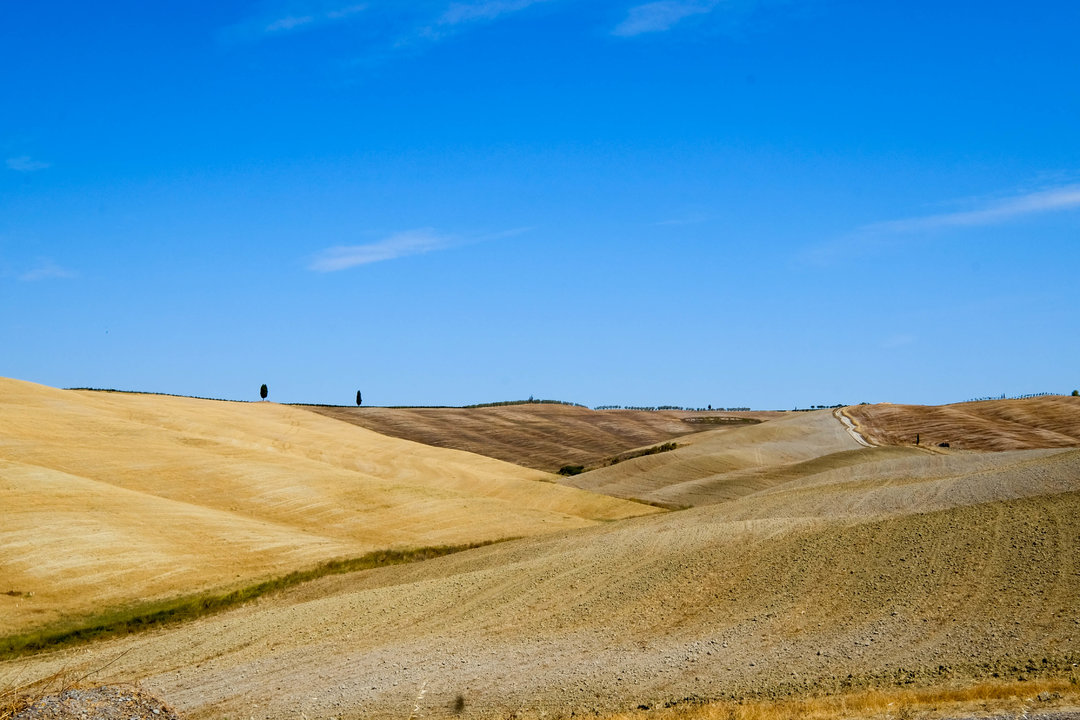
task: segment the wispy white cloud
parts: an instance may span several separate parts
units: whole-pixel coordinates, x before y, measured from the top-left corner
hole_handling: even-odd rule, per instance
[[[985,204],[981,207],[972,209],[876,223],[865,226],[859,230],[867,234],[897,234],[956,227],[988,226],[1001,223],[1025,216],[1071,209],[1080,207],[1080,184],[1072,184],[1015,196]]]
[[[237,24],[222,29],[220,35],[221,39],[228,42],[257,40],[263,38],[284,35],[295,31],[311,29],[346,19],[367,9],[368,3],[344,5],[329,5],[314,1],[291,7],[289,12],[264,12]]]
[[[455,34],[471,24],[483,22],[492,22],[511,14],[525,10],[529,7],[552,0],[476,0],[472,2],[453,2],[431,23],[420,28],[414,39],[427,40],[440,40]]]
[[[395,234],[377,242],[364,245],[346,246],[337,246],[325,249],[317,255],[309,265],[309,269],[318,272],[334,272],[362,265],[385,261],[407,256],[422,254],[451,246],[455,241],[454,237],[437,233],[431,229],[419,229]]]
[[[1044,214],[1080,209],[1080,183],[1073,183],[991,199],[984,198],[964,201],[968,209],[912,217],[867,224],[825,243],[805,250],[801,255],[802,259],[813,264],[830,263],[838,257],[865,253],[873,250],[909,243],[916,237],[953,229],[993,226]]]
[[[455,2],[450,5],[437,22],[442,25],[456,25],[464,23],[486,20],[493,20],[503,15],[523,10],[535,4],[550,0],[482,0],[478,2]]]
[[[912,334],[895,334],[884,339],[879,343],[879,347],[887,350],[891,350],[911,345],[917,342],[918,338]]]
[[[75,272],[60,266],[51,260],[47,259],[42,259],[36,267],[20,275],[19,279],[23,281],[30,282],[52,279],[69,279],[78,276]]]
[[[308,265],[308,269],[317,272],[334,272],[368,264],[462,246],[504,239],[530,232],[533,227],[521,227],[508,230],[468,237],[439,233],[430,227],[397,233],[379,241],[363,245],[330,247],[317,254]]]
[[[709,220],[709,216],[700,213],[654,222],[651,225],[660,227],[667,226],[682,226],[700,224]]]
[[[8,169],[19,172],[31,172],[46,169],[50,167],[50,163],[45,162],[33,159],[29,156],[25,156],[12,157],[6,159],[6,165]]]
[[[305,16],[288,16],[272,21],[264,28],[264,32],[271,33],[283,31],[289,31],[311,23],[315,21],[315,17],[310,15]]]
[[[719,0],[661,0],[632,7],[628,12],[628,16],[611,31],[613,35],[624,37],[633,37],[643,34],[667,31],[686,18],[711,12],[719,5]]]
[[[356,4],[315,12],[286,15],[270,22],[264,27],[264,32],[268,34],[287,32],[298,29],[337,21],[348,18],[367,9],[367,4]]]

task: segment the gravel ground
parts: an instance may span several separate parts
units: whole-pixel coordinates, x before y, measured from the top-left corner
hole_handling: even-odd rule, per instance
[[[12,720],[180,720],[180,716],[162,700],[135,687],[103,686],[89,689],[72,689],[56,694],[44,696],[25,708],[14,714]]]

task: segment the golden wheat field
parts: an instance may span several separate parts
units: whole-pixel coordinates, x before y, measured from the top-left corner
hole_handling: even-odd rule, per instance
[[[35,590],[34,596],[1,596],[6,632],[115,603],[234,584],[377,548],[516,539],[420,562],[321,577],[197,619],[2,662],[0,677],[31,681],[76,668],[103,682],[137,682],[191,718],[568,717],[581,714],[641,718],[897,717],[900,708],[984,710],[1035,706],[1038,692],[1056,705],[1080,702],[1080,449],[1060,446],[992,452],[860,445],[830,411],[777,414],[756,425],[720,427],[677,436],[678,447],[564,478],[470,453],[394,439],[302,408],[58,390],[3,380],[0,487],[3,503],[1,575],[12,590]],[[670,512],[613,496],[687,507]]]
[[[114,605],[213,588],[236,586],[331,559],[353,557],[372,550],[477,542],[589,526],[601,521],[654,512],[652,508],[557,486],[543,473],[476,455],[429,447],[383,436],[305,411],[269,403],[231,403],[133,394],[65,391],[0,379],[0,496],[5,510],[0,518],[0,594],[0,623],[0,635]]]

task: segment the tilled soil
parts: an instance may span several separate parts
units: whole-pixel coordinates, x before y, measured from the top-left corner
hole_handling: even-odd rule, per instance
[[[304,406],[311,411],[387,435],[439,447],[463,450],[554,473],[565,465],[593,466],[631,449],[661,443],[711,428],[722,418],[767,419],[785,415],[777,412],[667,411],[642,411],[624,410],[596,411],[581,407],[553,404],[522,404],[492,407],[468,408],[401,408]]]
[[[1044,396],[1019,400],[1002,400],[971,402],[940,406],[919,406],[884,403],[849,407],[844,410],[857,424],[860,432],[872,443],[879,445],[915,446],[916,442],[924,449],[934,450],[944,443],[953,449],[993,451],[1072,447],[1080,447],[1080,397],[1062,396]]]
[[[334,718],[404,718],[413,711],[425,717],[520,715],[557,717],[711,699],[844,690],[868,685],[1070,675],[1080,661],[1080,451],[1013,455],[963,471],[963,457],[946,458],[940,473],[883,475],[874,482],[860,469],[841,468],[734,502],[507,543],[423,563],[325,579],[222,615],[148,635],[24,661],[32,675],[47,675],[75,659],[90,667],[115,661],[108,672],[142,683],[191,717]]]

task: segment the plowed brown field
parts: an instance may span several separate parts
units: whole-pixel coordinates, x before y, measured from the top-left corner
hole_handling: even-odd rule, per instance
[[[884,404],[853,406],[845,409],[846,414],[856,422],[859,430],[868,440],[878,445],[914,445],[918,434],[921,446],[932,448],[947,442],[951,448],[992,451],[1043,448],[1080,447],[1080,397],[1046,396],[1019,400],[980,401],[940,406],[921,406]]]
[[[709,428],[708,419],[723,417],[767,419],[785,414],[770,412],[716,412],[608,410],[598,411],[576,406],[531,403],[527,404],[471,408],[363,408],[304,406],[309,410],[384,434],[434,446],[463,450],[550,472],[567,465],[593,466],[630,449],[662,443]]]

